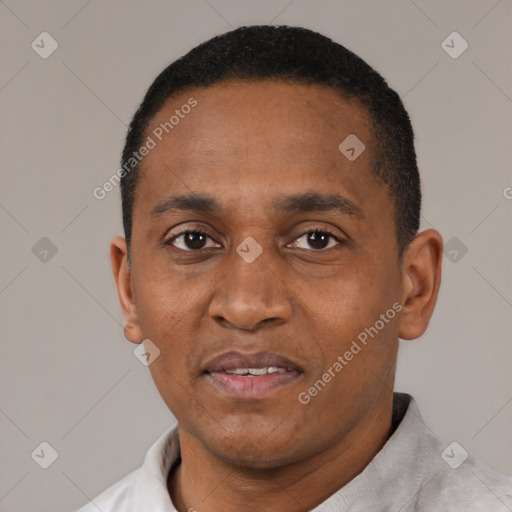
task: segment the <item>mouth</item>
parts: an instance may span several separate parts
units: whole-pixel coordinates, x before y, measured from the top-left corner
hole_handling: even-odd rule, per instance
[[[287,358],[278,354],[267,352],[262,352],[255,354],[244,354],[236,352],[228,352],[216,358],[205,366],[203,374],[218,392],[232,398],[253,400],[262,398],[279,388],[290,385],[303,374],[303,369],[298,365]]]

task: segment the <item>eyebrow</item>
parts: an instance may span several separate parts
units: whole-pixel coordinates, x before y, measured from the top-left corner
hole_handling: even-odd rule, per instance
[[[359,218],[364,218],[362,210],[349,199],[338,194],[310,193],[297,194],[276,199],[273,205],[275,210],[288,214],[297,213],[322,212],[334,211],[342,215],[355,216]],[[155,218],[163,214],[174,210],[189,211],[206,214],[219,214],[224,210],[220,203],[213,197],[205,194],[198,194],[193,193],[166,197],[155,206],[151,212],[151,217]]]
[[[155,206],[151,212],[151,217],[156,217],[173,210],[192,211],[200,213],[206,213],[210,214],[219,213],[222,209],[220,205],[213,197],[203,194],[196,194],[192,193],[182,195],[166,197]]]
[[[343,215],[354,216],[362,219],[364,216],[361,208],[345,197],[338,194],[310,193],[299,194],[286,197],[278,200],[276,205],[278,209],[286,213],[299,213],[335,211]]]

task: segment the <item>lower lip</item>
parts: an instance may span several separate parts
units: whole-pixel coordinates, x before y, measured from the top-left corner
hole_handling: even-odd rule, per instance
[[[207,373],[206,376],[215,386],[234,398],[243,399],[258,399],[262,398],[270,392],[282,387],[288,385],[298,379],[301,374],[297,371],[288,371],[286,372],[279,372],[252,377],[229,374],[222,372],[217,372]]]

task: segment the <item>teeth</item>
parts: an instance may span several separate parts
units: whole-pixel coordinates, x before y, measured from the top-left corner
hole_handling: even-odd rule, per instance
[[[249,373],[249,369],[240,368],[236,368],[238,369],[228,370],[224,371],[229,374],[241,375],[245,375]]]
[[[286,369],[277,367],[264,367],[262,368],[238,368],[229,370],[225,370],[225,373],[244,376],[244,375],[248,375],[257,376],[279,372],[286,372]]]
[[[262,375],[267,374],[268,368],[264,367],[266,368],[250,368],[249,370],[249,374],[254,375]]]
[[[267,373],[272,374],[270,373],[282,372],[280,373],[286,372],[286,369],[277,367],[268,367]]]

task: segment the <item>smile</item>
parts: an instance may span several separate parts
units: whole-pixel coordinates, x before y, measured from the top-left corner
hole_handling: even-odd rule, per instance
[[[261,368],[238,368],[230,370],[225,370],[225,373],[230,374],[242,376],[249,376],[249,377],[275,373],[283,373],[287,371],[285,368],[273,367],[265,367]]]
[[[233,399],[252,400],[261,400],[272,392],[289,385],[296,381],[303,373],[302,369],[288,358],[274,353],[243,354],[236,352],[228,352],[214,359],[205,365],[203,375],[213,387],[215,392]]]

